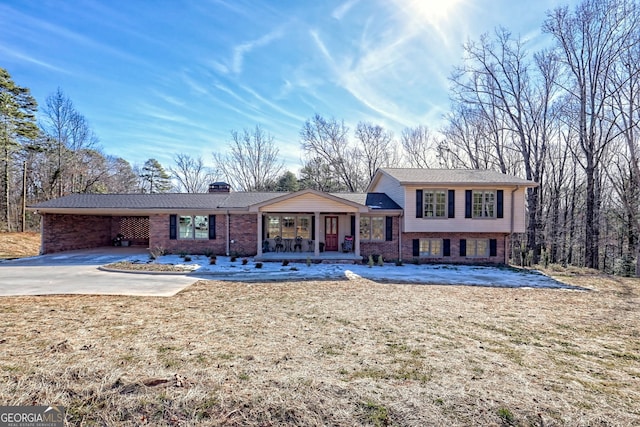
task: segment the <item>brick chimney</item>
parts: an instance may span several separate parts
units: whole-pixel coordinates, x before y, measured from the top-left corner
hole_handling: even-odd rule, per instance
[[[230,186],[228,183],[224,182],[214,182],[209,185],[208,193],[228,193],[231,191]]]

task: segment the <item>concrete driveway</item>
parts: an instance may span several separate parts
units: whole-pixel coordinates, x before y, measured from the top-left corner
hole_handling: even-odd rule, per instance
[[[72,251],[0,262],[0,296],[72,294],[148,296],[171,296],[194,283],[197,279],[182,275],[169,275],[118,273],[101,271],[97,267],[133,256],[148,257],[146,249],[132,247],[122,248],[102,248]]]

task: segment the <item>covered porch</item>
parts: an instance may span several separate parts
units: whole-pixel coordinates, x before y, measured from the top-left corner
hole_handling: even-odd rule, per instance
[[[314,190],[306,190],[298,193],[288,194],[252,207],[258,215],[257,240],[257,259],[266,260],[304,260],[308,258],[314,261],[330,260],[334,261],[343,260],[352,262],[361,259],[359,231],[361,213],[369,212],[367,207],[358,203]]]
[[[331,263],[354,263],[362,261],[362,257],[358,256],[352,252],[348,253],[338,252],[323,252],[316,256],[313,252],[269,252],[255,257],[255,261],[276,262],[288,261],[291,262],[305,262],[308,260],[314,263],[330,262]]]

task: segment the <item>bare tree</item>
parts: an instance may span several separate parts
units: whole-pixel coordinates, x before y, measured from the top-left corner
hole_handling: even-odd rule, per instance
[[[360,142],[360,150],[365,169],[368,173],[368,180],[370,181],[380,167],[389,167],[397,165],[400,162],[396,143],[393,138],[393,134],[382,127],[369,122],[360,121],[358,124],[355,131],[356,140]]]
[[[361,152],[358,147],[354,147],[349,143],[348,130],[344,123],[333,119],[327,120],[317,114],[311,119],[306,121],[300,133],[303,149],[307,157],[311,159],[319,158],[325,163],[346,188],[350,192],[362,191],[368,183],[364,175],[361,164]]]
[[[413,128],[409,127],[403,130],[401,136],[401,144],[404,150],[405,157],[410,167],[419,168],[429,168],[434,156],[437,144],[433,135],[427,126],[419,125]]]
[[[571,11],[566,6],[550,11],[542,29],[552,35],[557,45],[558,57],[563,69],[566,80],[561,82],[572,99],[573,111],[567,123],[576,128],[580,153],[578,160],[586,175],[586,199],[584,228],[585,266],[598,269],[599,263],[599,220],[600,196],[598,182],[601,172],[601,162],[607,146],[612,141],[614,134],[610,118],[606,116],[606,108],[611,94],[607,89],[614,69],[612,65],[621,60],[637,41],[634,36],[637,30],[638,20],[635,2],[624,0],[586,0]]]
[[[194,193],[201,193],[206,192],[209,184],[214,181],[214,175],[210,169],[205,166],[202,157],[195,158],[186,153],[179,153],[174,156],[175,167],[168,168],[173,177],[178,182],[177,188],[179,192]]]
[[[273,136],[266,134],[258,124],[252,132],[245,128],[242,133],[235,131],[231,132],[232,140],[229,145],[229,151],[225,153],[213,153],[215,167],[229,182],[233,188],[243,191],[264,191],[273,187],[284,166],[283,162],[279,158],[279,149],[275,146]]]

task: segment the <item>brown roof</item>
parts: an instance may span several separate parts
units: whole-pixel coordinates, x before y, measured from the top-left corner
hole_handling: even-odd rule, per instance
[[[402,184],[449,184],[453,185],[464,184],[501,185],[512,185],[537,186],[535,182],[495,171],[487,170],[443,169],[392,168],[391,168],[382,168],[378,170],[394,178]]]

